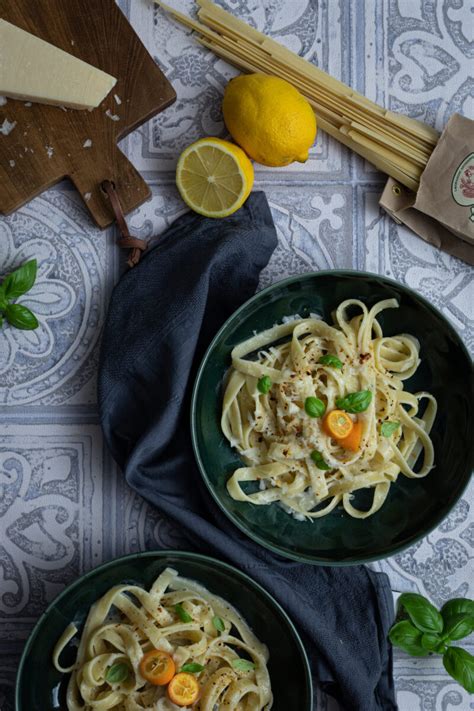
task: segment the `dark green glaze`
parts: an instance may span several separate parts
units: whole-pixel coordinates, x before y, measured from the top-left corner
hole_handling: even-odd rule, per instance
[[[51,662],[54,645],[68,624],[74,621],[80,630],[91,605],[111,587],[120,583],[136,584],[148,588],[165,567],[172,567],[182,575],[203,584],[212,592],[224,598],[239,610],[260,640],[266,643],[270,651],[269,670],[275,701],[273,711],[287,711],[291,708],[306,711],[312,710],[312,686],[308,660],[296,630],[284,611],[269,594],[249,577],[228,565],[205,556],[186,552],[158,551],[139,553],[117,559],[96,568],[68,587],[49,607],[37,623],[25,647],[18,671],[16,690],[16,711],[49,711],[66,709],[64,697],[68,677],[57,673]],[[75,650],[69,649],[60,658],[65,667],[73,661]]]
[[[380,559],[398,552],[423,537],[445,517],[461,495],[469,480],[471,472],[473,405],[471,360],[460,338],[445,318],[423,298],[403,285],[374,274],[348,271],[331,271],[292,277],[267,288],[248,301],[226,322],[210,346],[198,373],[192,400],[192,431],[195,454],[206,485],[220,507],[239,528],[260,544],[282,555],[304,562],[329,565],[352,564]],[[282,317],[298,313],[303,317],[314,311],[332,324],[331,313],[340,302],[349,298],[361,299],[370,307],[378,300],[396,297],[401,308],[384,311],[379,317],[385,335],[407,332],[416,336],[421,344],[421,364],[416,374],[404,384],[409,391],[427,390],[437,397],[439,408],[432,434],[435,450],[435,469],[425,478],[415,481],[400,475],[381,510],[367,520],[356,520],[337,509],[325,517],[309,522],[297,522],[276,504],[258,506],[233,500],[227,493],[226,482],[233,470],[243,464],[221,433],[220,424],[223,378],[230,364],[230,352],[237,343],[281,321]],[[367,490],[356,495],[355,505],[368,503]]]

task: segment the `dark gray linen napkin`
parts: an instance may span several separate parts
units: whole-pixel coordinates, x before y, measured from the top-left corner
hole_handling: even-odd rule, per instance
[[[269,553],[241,533],[222,513],[204,488],[192,451],[189,422],[189,403],[195,372],[209,342],[227,317],[256,291],[260,270],[266,265],[276,245],[276,232],[264,193],[254,192],[240,210],[226,220],[212,220],[188,213],[175,222],[135,268],[125,273],[113,291],[104,331],[99,372],[99,398],[102,428],[111,452],[124,471],[128,484],[189,535],[190,547],[228,561],[261,583],[284,607],[301,633],[318,684],[350,711],[392,711],[396,709],[392,675],[392,655],[386,636],[394,615],[388,577],[361,566],[334,568],[298,564]]]

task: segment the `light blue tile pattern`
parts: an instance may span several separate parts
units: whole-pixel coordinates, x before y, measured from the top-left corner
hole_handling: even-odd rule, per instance
[[[123,267],[123,259],[113,244],[114,229],[102,234],[92,224],[76,193],[65,183],[43,194],[12,216],[0,219],[0,275],[34,255],[39,259],[40,275],[37,286],[25,299],[39,316],[41,327],[35,332],[21,332],[5,327],[0,332],[0,710],[11,711],[13,680],[24,639],[45,606],[68,582],[100,562],[129,551],[182,544],[179,533],[127,488],[104,446],[98,424],[95,384],[100,333],[110,292]],[[473,117],[474,2],[468,0],[229,0],[221,4],[389,109],[407,113],[441,129],[452,112],[459,111]],[[310,270],[353,267],[388,275],[427,296],[453,323],[473,353],[474,273],[467,265],[432,248],[389,219],[377,208],[384,177],[329,137],[320,133],[308,163],[277,170],[257,166],[256,185],[267,192],[280,243],[261,279],[262,287],[287,275]],[[122,141],[122,147],[152,185],[153,198],[129,218],[133,233],[148,239],[160,234],[184,209],[174,186],[173,173],[177,155],[188,142],[207,134],[226,136],[219,107],[223,88],[236,71],[196,44],[191,34],[169,19],[148,0],[121,0],[120,4],[147,47],[170,78],[179,96],[176,104]],[[401,554],[373,566],[388,573],[394,590],[414,590],[428,595],[438,604],[455,595],[474,596],[473,559],[474,551],[473,493],[472,486],[447,520],[420,543]],[[397,653],[394,665],[400,711],[430,711],[473,708],[467,694],[446,675],[439,658],[416,660]],[[318,708],[329,711],[335,706],[318,693]],[[173,0],[175,8],[193,11],[190,0]]]

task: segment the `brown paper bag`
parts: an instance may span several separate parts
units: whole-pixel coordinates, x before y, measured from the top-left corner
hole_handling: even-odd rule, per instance
[[[389,177],[380,201],[380,205],[397,221],[406,225],[426,241],[474,266],[474,121],[455,113],[448,122],[429,160],[420,180],[420,186],[416,194]]]

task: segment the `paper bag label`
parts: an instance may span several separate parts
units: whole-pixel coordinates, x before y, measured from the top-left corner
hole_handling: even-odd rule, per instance
[[[474,222],[474,152],[466,156],[458,167],[454,175],[451,188],[452,196],[457,203],[462,206],[470,207],[470,220]]]

